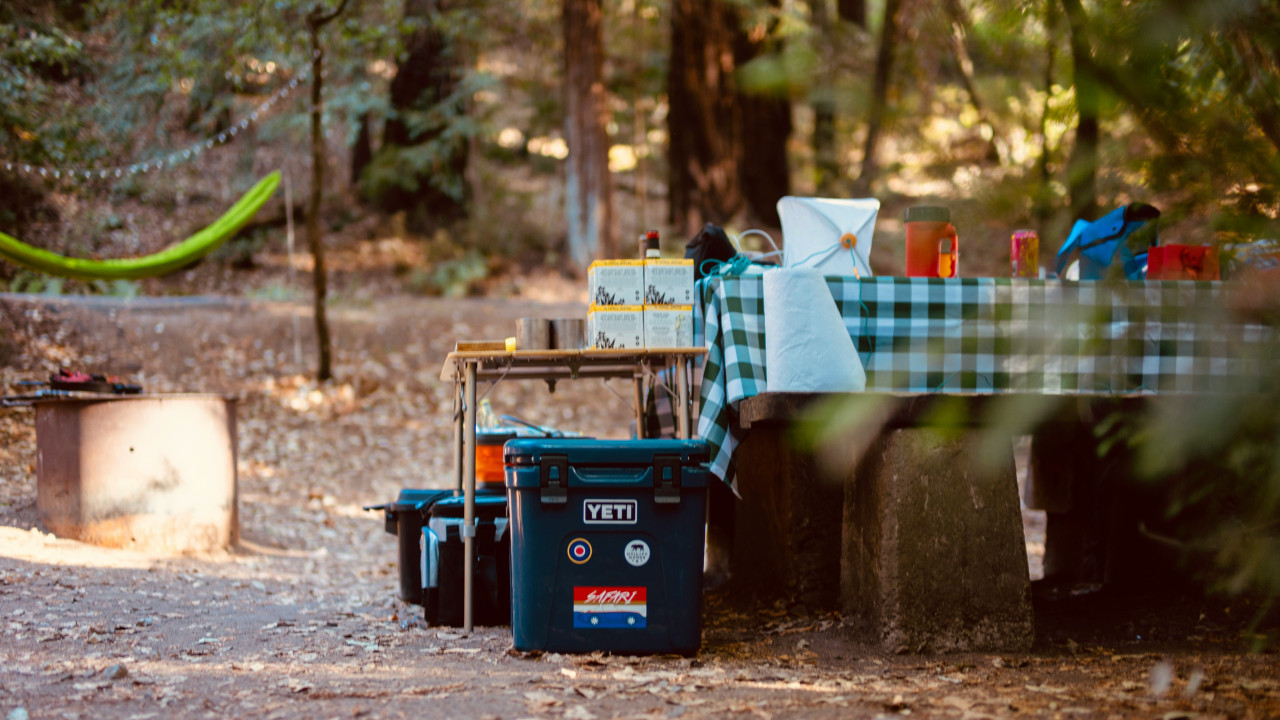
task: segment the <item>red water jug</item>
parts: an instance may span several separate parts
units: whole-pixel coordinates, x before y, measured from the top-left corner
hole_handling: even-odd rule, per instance
[[[1172,244],[1149,248],[1148,253],[1148,267],[1147,278],[1154,280],[1186,280],[1215,281],[1220,279],[1218,252],[1216,246],[1184,245]]]
[[[937,206],[914,206],[907,209],[905,217],[906,239],[906,276],[913,277],[953,278],[958,276],[958,261],[959,247],[956,230],[950,222],[949,209]]]

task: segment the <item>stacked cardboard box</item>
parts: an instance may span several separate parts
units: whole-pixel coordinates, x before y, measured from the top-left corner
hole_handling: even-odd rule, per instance
[[[693,318],[692,305],[694,296],[693,261],[684,259],[672,260],[650,258],[646,260],[610,260],[594,262],[587,271],[591,304],[588,317],[589,346],[602,349],[691,347],[693,343]]]

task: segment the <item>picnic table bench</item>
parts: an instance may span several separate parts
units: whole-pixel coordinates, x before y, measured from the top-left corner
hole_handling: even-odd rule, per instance
[[[865,419],[850,429],[833,465],[799,441],[795,429],[815,403],[830,396],[769,392],[764,361],[766,339],[761,275],[706,278],[700,285],[702,327],[708,353],[701,386],[698,434],[711,443],[714,474],[735,484],[740,496],[732,556],[735,581],[771,585],[821,605],[838,604],[850,617],[870,625],[889,650],[1005,650],[1029,648],[1033,638],[1029,577],[1010,437],[992,442],[990,412],[1013,401],[1062,400],[1052,415],[1056,422],[1081,423],[1076,400],[1132,408],[1157,397],[1245,391],[1261,377],[1261,349],[1272,337],[1262,326],[1224,321],[1221,312],[1231,287],[1220,283],[1136,281],[1104,282],[1020,279],[826,278],[867,372],[867,392],[842,399],[864,403]],[[1002,441],[1005,450],[997,461],[978,462]]]

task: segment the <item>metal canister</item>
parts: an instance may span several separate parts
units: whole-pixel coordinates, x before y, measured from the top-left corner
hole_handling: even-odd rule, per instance
[[[1039,276],[1039,241],[1037,233],[1033,230],[1018,230],[1013,233],[1011,240],[1011,278],[1035,278]]]
[[[516,344],[518,350],[546,350],[551,348],[551,323],[549,319],[539,318],[519,318],[516,323]]]
[[[582,318],[558,318],[551,321],[552,348],[566,350],[577,350],[584,348],[586,334],[585,327],[586,321]]]

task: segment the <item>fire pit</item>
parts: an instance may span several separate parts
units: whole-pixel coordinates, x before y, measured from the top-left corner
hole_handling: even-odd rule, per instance
[[[210,551],[226,547],[238,539],[235,402],[220,395],[181,394],[177,395],[140,395],[48,400],[36,402],[37,458],[37,506],[42,523],[58,536],[110,547],[174,553]]]

